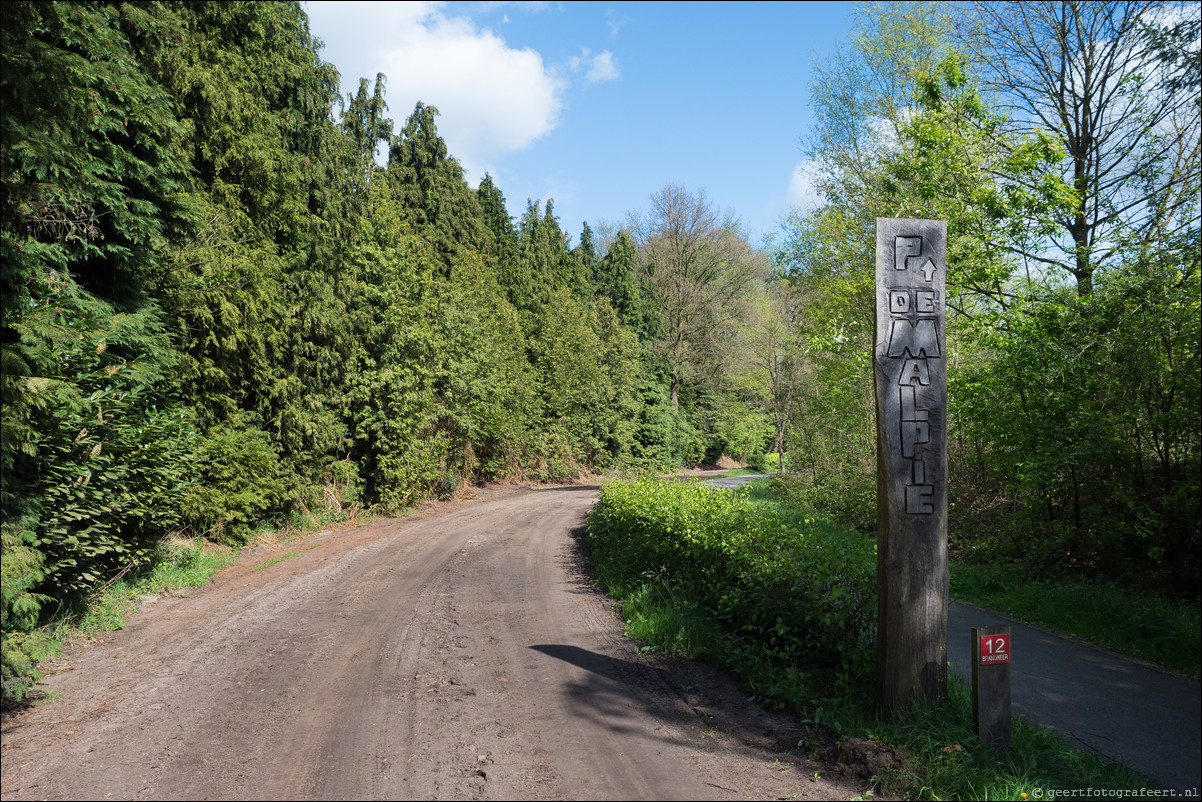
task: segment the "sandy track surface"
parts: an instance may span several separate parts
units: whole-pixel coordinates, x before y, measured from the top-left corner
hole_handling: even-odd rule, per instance
[[[583,521],[598,494],[595,486],[482,490],[479,498],[292,543],[273,552],[247,551],[209,587],[151,604],[110,637],[75,645],[52,664],[45,684],[55,700],[4,718],[3,799],[704,799],[847,798],[868,791],[868,783],[808,762],[791,751],[805,732],[795,717],[759,711],[727,678],[704,666],[640,654],[637,644],[625,640],[612,604],[591,579],[582,546]]]

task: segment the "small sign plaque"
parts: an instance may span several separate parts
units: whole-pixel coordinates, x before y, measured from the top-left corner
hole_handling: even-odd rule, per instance
[[[980,665],[989,665],[1005,664],[1010,662],[1010,638],[1009,634],[980,635]]]

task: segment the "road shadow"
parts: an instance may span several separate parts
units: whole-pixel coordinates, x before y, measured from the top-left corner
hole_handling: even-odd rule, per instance
[[[714,666],[656,654],[627,659],[566,644],[536,644],[527,648],[578,668],[583,672],[561,684],[560,692],[572,715],[621,735],[655,739],[682,744],[708,752],[731,753],[768,764],[776,759],[785,771],[791,763],[800,780],[804,766],[811,765],[798,746],[811,734],[796,714],[765,711],[753,703],[735,680]],[[653,732],[646,729],[647,716],[660,723]]]
[[[619,680],[630,672],[620,670],[620,664],[626,661],[575,646],[563,644],[539,644],[527,647],[531,649],[571,664],[609,680]]]
[[[642,712],[673,726],[654,735],[669,741],[679,740],[668,732],[686,733],[689,745],[702,750],[732,752],[769,763],[780,761],[781,770],[788,766],[808,766],[813,762],[803,756],[799,744],[815,737],[796,712],[763,711],[737,679],[717,666],[650,651],[643,653],[639,642],[625,637],[614,655],[569,644],[535,644],[527,648],[582,670],[560,688],[574,715],[591,720],[618,733],[642,732],[642,717],[633,715],[632,704],[642,708]],[[591,595],[612,608],[614,617],[620,620],[620,604],[609,597],[592,564],[586,526],[582,524],[569,531],[568,547],[559,556],[571,592]]]
[[[583,522],[569,530],[568,545],[557,557],[569,585],[569,592],[590,594],[608,598],[608,594],[597,573],[592,560],[592,550],[588,540],[587,524]],[[610,600],[616,608],[618,602]]]

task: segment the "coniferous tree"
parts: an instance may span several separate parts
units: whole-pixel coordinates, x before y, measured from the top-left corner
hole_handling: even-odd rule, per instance
[[[605,256],[594,264],[593,284],[597,295],[607,299],[616,311],[622,324],[638,334],[641,339],[648,339],[655,333],[651,330],[652,316],[644,301],[638,282],[636,245],[626,230],[620,229]]]
[[[35,607],[43,589],[59,597],[89,589],[109,571],[145,560],[167,527],[179,520],[212,537],[240,544],[258,524],[300,507],[356,500],[390,509],[480,478],[523,474],[557,479],[589,466],[658,461],[669,451],[640,446],[637,429],[661,376],[648,382],[632,325],[647,333],[652,317],[634,278],[634,247],[624,234],[601,260],[588,224],[572,250],[550,203],[532,202],[516,228],[490,175],[473,192],[435,127],[436,109],[419,103],[398,133],[387,116],[382,74],[343,101],[299,3],[9,3],[3,4],[3,107],[0,318],[6,672],[29,656],[9,649],[8,622],[33,625],[29,615],[10,616],[8,588]],[[375,166],[377,144],[389,142],[388,168]],[[20,583],[10,584],[10,567],[20,565]]]
[[[376,162],[377,149],[381,143],[389,144],[393,135],[393,121],[383,115],[388,110],[384,98],[386,79],[383,73],[377,73],[372,94],[368,94],[369,81],[362,77],[356,94],[348,96],[348,101],[342,115],[340,128],[353,142],[357,153],[359,170],[354,174],[352,182],[358,192],[365,192],[378,169]]]
[[[570,251],[573,261],[570,267],[570,276],[569,281],[578,297],[585,300],[591,298],[595,293],[593,281],[597,268],[598,259],[594,243],[592,231],[586,221],[582,227],[579,244]]]
[[[551,294],[557,286],[560,273],[559,264],[567,256],[566,240],[553,214],[543,214],[537,201],[528,201],[526,210],[519,222],[519,274],[528,291],[514,303],[532,325],[533,317],[549,302]]]
[[[3,495],[0,507],[6,543],[31,542],[45,555],[40,586],[60,599],[80,594],[111,572],[147,561],[164,529],[178,519],[192,431],[176,399],[175,359],[152,288],[163,246],[188,234],[195,223],[185,186],[185,165],[175,154],[184,131],[172,114],[169,96],[145,68],[139,54],[168,44],[179,32],[170,18],[158,18],[140,6],[17,2],[0,6],[0,102],[4,110],[0,154],[0,253],[4,266],[0,289],[0,343]]]
[[[402,129],[392,140],[389,150],[388,172],[395,199],[407,212],[414,226],[436,249],[444,266],[444,275],[450,276],[455,262],[469,252],[487,254],[494,248],[476,195],[464,180],[462,167],[448,152],[445,142],[438,133],[435,121],[437,108],[418,102]]]
[[[291,477],[290,503],[307,503],[329,462],[344,448],[346,435],[340,413],[352,336],[339,322],[345,311],[347,286],[337,268],[352,233],[359,200],[352,183],[360,165],[353,142],[330,119],[338,95],[336,69],[321,61],[299,4],[249,2],[234,4],[172,4],[183,30],[178,46],[154,54],[154,68],[175,99],[176,114],[192,132],[183,155],[191,162],[194,187],[204,204],[205,231],[172,254],[172,270],[165,275],[162,290],[171,302],[185,356],[183,377],[189,396],[196,399],[200,426],[245,433],[248,454],[267,449],[280,459],[254,459]],[[192,513],[208,523],[221,523],[224,512],[197,500]],[[263,482],[264,493],[279,477],[247,469],[238,481]]]
[[[492,233],[497,270],[497,277],[512,304],[518,306],[520,300],[527,297],[530,290],[530,279],[525,265],[519,258],[519,240],[517,231],[508,212],[504,195],[493,181],[490,175],[486,174],[477,191],[477,197],[482,210],[484,223]]]

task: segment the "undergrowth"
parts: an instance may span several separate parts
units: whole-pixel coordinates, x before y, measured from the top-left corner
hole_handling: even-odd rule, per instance
[[[914,711],[905,719],[887,720],[875,717],[863,719],[856,734],[900,749],[915,759],[913,771],[899,770],[896,776],[882,778],[887,786],[909,789],[912,796],[923,799],[1036,800],[1072,789],[1092,789],[1094,796],[1117,796],[1119,791],[1155,787],[1154,783],[1118,764],[1104,762],[1098,755],[1077,749],[1052,732],[1021,718],[1014,718],[1011,747],[1000,755],[977,738],[973,726],[970,688],[954,677],[949,683],[949,703],[943,707],[928,706]],[[1057,798],[1078,798],[1071,793]]]
[[[625,589],[632,602],[631,616],[641,608],[673,611],[671,619],[649,618],[638,625],[657,628],[700,652],[719,653],[749,679],[756,693],[772,706],[796,703],[812,695],[815,682],[856,674],[872,658],[876,599],[872,539],[779,509],[753,503],[746,494],[712,490],[698,484],[651,478],[606,483],[587,525],[597,570],[607,586]]]
[[[280,546],[336,524],[353,525],[371,520],[377,511],[361,509],[357,503],[345,501],[333,486],[328,486],[324,503],[295,509],[283,522],[247,525],[239,537],[231,540],[220,530],[205,531],[191,538],[175,536],[164,540],[144,564],[133,564],[78,597],[73,604],[59,603],[36,589],[46,575],[41,554],[33,545],[32,533],[18,527],[3,527],[3,697],[6,702],[22,702],[41,679],[37,664],[56,655],[65,641],[78,636],[89,637],[123,628],[125,620],[147,598],[207,584],[213,575],[233,562],[244,545]],[[251,569],[260,570],[301,553],[298,549]]]
[[[1077,750],[1050,731],[1016,718],[1011,749],[1000,757],[974,735],[969,690],[953,678],[948,705],[917,710],[898,720],[883,718],[874,711],[875,553],[871,536],[836,527],[779,504],[761,486],[734,493],[666,480],[643,479],[608,482],[589,520],[589,537],[601,582],[620,600],[630,636],[645,642],[644,650],[659,650],[721,664],[742,678],[753,695],[766,706],[796,710],[814,733],[798,747],[820,753],[831,739],[866,738],[908,754],[913,762],[876,778],[883,791],[923,799],[1034,799],[1055,789],[1090,788],[1097,792],[1154,787],[1146,778]],[[780,555],[765,562],[767,551]]]
[[[213,575],[233,562],[238,554],[230,549],[213,549],[200,540],[168,543],[161,548],[160,557],[149,571],[139,576],[119,579],[104,586],[93,595],[83,613],[77,616],[70,616],[58,621],[57,628],[62,637],[81,635],[87,637],[123,628],[125,619],[138,609],[139,602],[148,597],[155,597],[186,588],[197,587],[207,584]]]
[[[970,520],[957,517],[950,557],[951,591],[953,600],[966,601],[1020,621],[1113,650],[1197,680],[1202,673],[1202,612],[1197,598],[1173,597],[1153,589],[1155,585],[1129,577],[1127,585],[1101,576],[1090,577],[1061,568],[1066,561],[1056,554],[1057,544],[1014,531],[1014,524],[991,523],[1000,529],[992,534],[984,529],[986,520],[979,516]],[[780,478],[754,482],[748,489],[753,500],[795,509],[815,510],[806,482]],[[1026,553],[1017,558],[1012,552],[1024,548],[1020,541],[1027,542]],[[1028,542],[1038,540],[1038,548]]]
[[[126,572],[98,588],[83,600],[76,610],[63,610],[43,626],[30,628],[26,631],[6,630],[3,694],[6,700],[23,701],[41,677],[36,664],[57,654],[67,639],[79,636],[88,637],[122,628],[127,617],[138,610],[139,599],[206,584],[215,573],[233,562],[236,553],[227,548],[214,548],[198,539],[168,541],[160,546],[151,565],[140,573]]]

